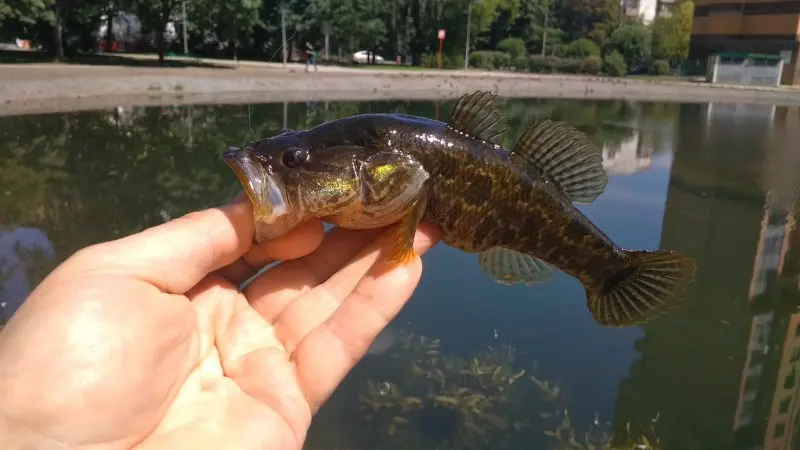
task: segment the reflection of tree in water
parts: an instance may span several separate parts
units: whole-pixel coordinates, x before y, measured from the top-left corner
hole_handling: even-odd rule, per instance
[[[371,362],[389,377],[381,379],[367,378],[358,402],[359,416],[348,419],[348,428],[360,431],[346,436],[347,442],[332,443],[327,434],[323,436],[325,448],[344,448],[398,449],[421,448],[436,450],[472,448],[517,449],[657,449],[657,440],[653,435],[631,439],[621,435],[616,446],[611,446],[613,437],[605,432],[608,425],[595,419],[594,424],[578,429],[572,424],[558,385],[538,379],[533,373],[520,367],[513,348],[506,345],[491,347],[471,358],[451,356],[442,351],[439,340],[401,332],[397,344],[388,352],[377,356]],[[316,449],[313,443],[307,448]]]
[[[549,119],[564,121],[586,133],[596,145],[615,144],[623,141],[633,135],[633,129],[615,126],[610,126],[605,123],[610,119],[617,121],[627,121],[633,118],[637,113],[638,105],[625,101],[618,100],[612,101],[560,101],[537,99],[510,99],[502,102],[500,108],[505,112],[509,128],[504,144],[508,147],[513,146],[514,142],[534,120],[538,121]]]
[[[0,199],[0,226],[11,228],[23,226],[40,228],[53,241],[57,263],[83,246],[120,237],[162,222],[164,217],[176,217],[187,212],[227,202],[241,187],[220,156],[225,147],[277,134],[286,122],[288,127],[302,129],[342,117],[369,112],[402,113],[432,118],[436,116],[437,104],[429,101],[376,101],[372,102],[317,102],[312,115],[304,103],[288,104],[285,118],[283,104],[203,106],[136,108],[122,107],[104,111],[5,117],[0,120]],[[632,114],[627,102],[589,102],[516,99],[499,101],[509,125],[505,143],[510,147],[534,118],[550,117],[565,120],[588,132],[598,142],[620,137],[624,130],[610,131],[602,126],[602,120]],[[440,120],[446,120],[455,101],[442,101],[440,105]],[[29,278],[33,284],[41,280],[39,276]]]

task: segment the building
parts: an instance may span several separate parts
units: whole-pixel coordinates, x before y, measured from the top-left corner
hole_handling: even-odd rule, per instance
[[[646,23],[650,23],[658,16],[663,14],[667,15],[671,14],[673,5],[675,0],[622,0],[621,5],[622,13],[627,17],[640,19]]]
[[[798,41],[800,22],[800,10],[797,3],[777,0],[695,0],[694,18],[689,51],[689,59],[697,62],[701,67],[705,67],[709,56],[715,53],[748,53],[781,55],[785,63],[781,77],[781,84],[795,84],[800,82],[800,75],[797,66]]]
[[[602,148],[603,166],[607,173],[612,174],[631,174],[649,168],[652,162],[653,149],[652,140],[647,141],[645,137],[649,137],[637,129],[629,138],[624,139],[620,142],[610,143],[605,143]]]

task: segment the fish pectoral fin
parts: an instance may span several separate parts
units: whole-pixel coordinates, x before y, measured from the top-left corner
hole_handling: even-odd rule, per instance
[[[427,204],[427,194],[425,190],[422,190],[419,195],[409,206],[406,215],[395,225],[395,229],[387,255],[388,260],[398,265],[406,265],[415,260],[418,256],[413,246],[417,227],[424,215]]]
[[[604,190],[609,179],[603,167],[602,154],[585,133],[563,122],[556,122],[548,119],[531,125],[516,143],[512,153],[524,159],[533,166],[548,180],[553,182],[566,197],[576,203],[592,203]]]
[[[489,142],[497,145],[501,145],[502,136],[506,128],[503,123],[504,115],[498,108],[495,101],[496,96],[488,91],[477,91],[471,94],[464,95],[458,99],[449,119],[448,124],[452,129]]]
[[[678,306],[685,300],[689,284],[693,281],[697,262],[693,258],[677,252],[663,250],[654,252],[644,251],[632,251],[628,252],[636,265],[629,274],[604,291],[592,292],[587,289],[587,302],[594,319],[603,326],[612,327],[629,326],[649,321]]]
[[[551,278],[556,270],[553,266],[539,259],[526,254],[499,247],[495,247],[489,250],[479,253],[479,266],[485,274],[499,282],[508,285],[522,282],[527,285],[543,282]]]

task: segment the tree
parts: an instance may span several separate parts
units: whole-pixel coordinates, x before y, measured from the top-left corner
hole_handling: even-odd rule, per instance
[[[171,19],[177,16],[177,12],[181,6],[182,0],[133,0],[133,6],[143,25],[154,33],[155,45],[157,50],[160,64],[164,62],[166,49],[165,34],[167,26]]]
[[[238,51],[243,39],[249,38],[255,28],[263,26],[260,15],[263,4],[261,0],[231,0],[223,2],[215,2],[207,0],[193,2],[190,12],[186,12],[191,18],[193,31],[202,34],[204,44],[211,44],[221,48],[227,45],[232,49],[234,59],[238,59]]]
[[[694,6],[691,0],[683,0],[675,5],[675,9],[674,14],[670,17],[657,17],[653,22],[651,26],[652,36],[652,57],[656,59],[663,59],[669,61],[672,66],[676,65],[685,60],[688,55],[688,50],[693,18],[693,12]]]
[[[679,61],[685,60],[688,56],[689,45],[691,37],[691,32],[693,24],[694,10],[694,4],[692,0],[679,0],[675,6],[676,10],[673,16],[675,23],[675,35],[677,36],[678,46],[676,54],[676,60]]]
[[[573,41],[564,48],[564,56],[571,58],[582,59],[592,56],[600,56],[601,51],[599,46],[593,41],[589,39],[584,38]]]
[[[570,40],[587,37],[595,41],[599,45],[603,45],[616,27],[618,22],[620,8],[618,0],[566,0],[560,12],[562,20],[561,25],[563,30],[568,30]]]
[[[641,21],[631,21],[622,25],[613,32],[609,40],[607,48],[607,54],[617,50],[621,54],[629,68],[636,65],[645,64],[650,57],[652,42],[652,37],[650,29]]]

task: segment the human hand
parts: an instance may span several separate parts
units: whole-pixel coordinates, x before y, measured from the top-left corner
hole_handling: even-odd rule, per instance
[[[0,436],[5,448],[126,448],[301,449],[313,415],[412,294],[422,272],[418,257],[407,266],[390,268],[379,250],[388,235],[380,230],[358,231],[335,229],[323,240],[323,227],[318,221],[304,223],[289,235],[261,246],[253,246],[252,210],[249,202],[239,200],[229,205],[194,213],[130,236],[83,249],[61,264],[34,291],[0,333]],[[438,241],[439,233],[424,223],[417,232],[414,249],[421,255]],[[274,260],[287,260],[250,283],[242,293],[236,287]]]

